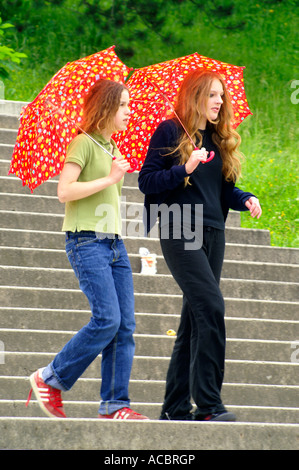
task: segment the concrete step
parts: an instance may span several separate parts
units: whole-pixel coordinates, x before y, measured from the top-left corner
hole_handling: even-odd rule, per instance
[[[0,143],[0,174],[5,176],[8,175],[11,159],[15,145],[9,144]]]
[[[296,282],[299,278],[298,273],[299,269],[299,265],[295,264],[272,263],[260,262],[253,262],[245,259],[241,261],[236,261],[233,259],[225,259],[222,272],[222,277],[227,278],[235,278],[239,279],[243,277],[246,272],[246,279],[267,280],[271,280],[278,281],[282,278],[286,282]],[[64,250],[47,250],[43,249],[8,247],[2,246],[0,249],[2,264],[8,266],[38,267],[51,268],[61,268],[68,269],[70,265]],[[139,254],[129,252],[129,256],[133,272],[137,273],[141,271],[141,259]],[[162,274],[169,274],[169,270],[162,255],[157,255],[157,273]],[[136,252],[136,245],[131,248]]]
[[[35,249],[40,250],[44,250],[50,255],[52,250],[64,252],[64,240],[65,236],[63,232],[50,230],[50,231],[43,230],[17,229],[0,227],[0,243],[2,247],[28,250]],[[271,263],[276,263],[295,265],[299,265],[299,249],[279,247],[226,242],[225,259],[239,261],[245,260],[250,262]],[[147,247],[151,253],[155,253],[159,256],[162,255],[159,241],[157,238],[143,237],[124,237],[125,244],[129,253],[139,253],[139,247]],[[33,255],[33,251],[28,251],[28,255]]]
[[[0,282],[2,286],[11,286],[27,288],[34,290],[47,286],[47,290],[55,290],[59,297],[59,291],[67,293],[69,291],[77,291],[75,295],[82,294],[78,288],[78,282],[71,268],[67,269],[57,269],[45,268],[0,266]],[[224,296],[229,296],[239,298],[243,298],[267,300],[287,301],[291,299],[298,302],[299,284],[295,282],[291,282],[239,279],[222,278],[220,285]],[[181,291],[171,275],[165,274],[157,274],[152,276],[135,273],[133,275],[135,290],[136,293],[144,293],[176,295],[180,295]]]
[[[89,310],[73,310],[51,309],[47,310],[36,308],[30,308],[26,309],[22,308],[0,307],[0,318],[1,327],[7,329],[14,329],[17,325],[18,329],[31,330],[37,328],[47,330],[68,330],[70,325],[72,325],[72,330],[76,331],[89,321],[91,314]],[[228,338],[266,339],[295,342],[299,337],[299,320],[287,320],[283,318],[277,319],[269,319],[250,317],[237,317],[229,316],[227,312],[226,317],[226,329]],[[165,335],[170,330],[177,331],[180,319],[180,314],[158,313],[153,313],[135,312],[136,324],[136,333]]]
[[[4,144],[0,142],[0,176],[1,176],[12,181],[11,183],[12,187],[17,188],[20,193],[25,194],[29,192],[31,193],[27,186],[23,187],[21,180],[13,174],[8,174],[10,167],[13,151],[15,146],[10,144]],[[59,175],[58,175],[46,181],[34,190],[33,194],[46,194],[47,196],[47,191],[51,191],[51,189],[46,187],[50,184],[57,184],[59,180]],[[135,172],[133,173],[126,173],[124,177],[124,185],[138,189],[138,178],[139,172]]]
[[[20,121],[19,116],[18,116],[11,114],[1,114],[1,101],[0,103],[0,128],[5,129],[9,129],[18,130],[20,123]]]
[[[154,451],[159,449],[160,461],[169,463],[163,453],[167,450],[191,451],[185,453],[185,463],[190,465],[195,461],[197,465],[202,459],[201,455],[194,455],[197,450],[290,450],[298,449],[299,425],[293,424],[241,423],[215,423],[185,422],[168,422],[162,421],[146,422],[111,422],[95,419],[68,419],[59,420],[44,418],[13,418],[5,417],[0,419],[1,449],[69,450],[104,450],[109,452],[107,457],[105,453],[100,458],[105,464],[110,463],[113,456],[112,450],[152,450],[148,453],[139,455],[139,462],[147,464],[157,463]]]
[[[14,148],[14,144],[2,143],[0,140],[0,175],[5,181],[2,182],[9,185],[8,187],[13,189],[9,192],[19,192],[22,194],[31,194],[31,192],[27,186],[23,186],[21,180],[13,174],[8,174],[10,166],[12,155]],[[34,190],[33,194],[40,195],[44,194],[47,195],[56,195],[56,188],[54,194],[52,192],[59,180],[59,176],[55,176],[42,184]],[[135,172],[133,173],[126,173],[124,179],[124,186],[133,188],[142,194],[138,188],[138,178],[139,172]],[[51,189],[51,187],[48,188],[49,185],[54,185]],[[6,180],[10,180],[9,182]]]
[[[0,209],[4,210],[9,206],[10,211],[19,212],[19,213],[23,212],[42,213],[40,214],[50,213],[54,215],[64,215],[65,211],[65,206],[59,202],[57,196],[38,196],[30,194],[23,195],[5,192],[0,192]],[[131,201],[131,203],[126,195],[126,188],[125,186],[124,191],[125,196],[121,200],[121,212],[124,219],[132,219],[142,221],[143,207],[143,202],[138,203]],[[237,225],[238,214],[236,214],[236,227]]]
[[[65,206],[58,201],[57,194],[57,180],[50,181],[35,189],[33,195],[30,191],[28,187],[20,187],[20,180],[16,177],[2,175],[0,178],[1,187],[0,198],[0,209],[5,209],[8,207],[14,211],[23,211],[27,212],[29,207],[32,212],[48,212],[60,214],[64,214]],[[142,220],[143,214],[143,208],[144,196],[139,190],[137,186],[128,186],[123,184],[121,201],[126,205],[127,209],[122,212],[122,218],[132,218]],[[226,223],[226,227],[240,227],[240,213],[235,211],[230,211]]]
[[[5,206],[5,199],[10,198],[13,210],[24,210],[28,209],[28,203],[34,212],[41,211],[39,207],[43,208],[45,204],[47,211],[55,212],[59,206],[59,212],[64,213],[64,204],[60,203],[57,196],[58,179],[48,181],[36,188],[32,194],[30,190],[27,186],[20,185],[21,181],[16,176],[6,175],[4,174],[0,176],[1,190],[0,196],[1,204]],[[144,197],[137,187],[128,186],[124,184],[122,188],[122,194],[121,201],[125,202],[130,201],[137,207],[140,205],[143,206]],[[236,211],[236,219],[239,213]]]
[[[37,188],[32,194],[27,186],[23,187],[20,186],[20,180],[16,177],[3,175],[0,178],[1,187],[0,198],[0,209],[5,209],[8,207],[14,211],[28,211],[28,207],[33,212],[47,212],[62,214],[64,213],[64,204],[59,203],[57,196],[57,180],[51,180]],[[142,220],[143,214],[143,206],[144,196],[139,190],[137,186],[128,186],[124,183],[121,200],[128,207],[122,213],[122,217],[126,218]],[[226,223],[226,227],[240,227],[240,213],[235,211],[230,211]]]
[[[34,213],[48,213],[64,215],[65,209],[65,205],[60,203],[56,194],[57,187],[53,184],[48,184],[47,187],[51,189],[54,195],[34,195],[30,193],[26,194],[22,194],[10,192],[7,184],[6,183],[8,178],[0,177],[1,186],[0,199],[0,209],[4,210],[9,207],[10,211],[21,212],[28,212],[29,210]],[[142,221],[143,219],[143,210],[144,206],[143,201],[143,196],[138,189],[123,185],[121,201],[121,213],[122,219],[132,219]],[[238,212],[230,211],[228,215],[226,226],[229,227],[240,227],[240,215]]]
[[[21,308],[25,309],[36,308],[46,309],[59,308],[63,310],[72,309],[87,310],[89,307],[86,297],[78,290],[56,290],[44,288],[37,288],[13,286],[0,286],[1,307]],[[225,297],[226,308],[230,316],[240,316],[240,311],[244,317],[251,316],[259,318],[266,318],[279,319],[282,317],[287,320],[293,320],[298,318],[298,302],[288,301],[271,300],[242,298],[234,298],[230,295]],[[181,311],[182,296],[178,295],[139,293],[135,293],[135,312],[146,312],[177,314]]]
[[[47,231],[61,231],[64,216],[63,213],[59,214],[47,213],[39,213],[27,211],[26,212],[22,211],[0,210],[1,224],[3,228],[30,230],[34,231],[40,229],[40,227]],[[228,243],[238,243],[242,244],[247,243],[257,245],[270,245],[270,235],[268,230],[249,229],[233,227],[226,227],[226,239]],[[122,230],[123,236],[138,237],[144,237],[144,228],[142,220],[129,221],[124,220]]]
[[[7,199],[9,199],[12,210],[28,210],[28,204],[32,211],[37,212],[44,212],[45,207],[48,212],[53,212],[64,213],[64,204],[60,203],[57,196],[57,180],[48,181],[47,183],[40,186],[32,193],[27,186],[20,186],[20,179],[13,176],[0,175],[1,190],[0,197],[2,207],[7,207],[6,204]],[[121,201],[126,202],[131,201],[130,217],[137,216],[141,211],[141,219],[142,215],[144,197],[137,187],[132,187],[124,185],[123,184]],[[240,217],[238,212],[235,212],[236,223],[240,222]]]
[[[236,406],[268,406],[297,408],[299,387],[291,385],[243,384],[232,384],[224,383],[222,393],[223,401],[228,409],[231,402]],[[162,403],[165,390],[165,381],[145,380],[131,380],[130,385],[130,395],[132,400],[141,403],[149,401],[144,397],[150,397],[150,403]],[[72,389],[62,395],[64,398],[71,401],[80,401],[87,402],[99,399],[99,394],[101,383],[101,379],[84,378],[80,378],[75,384]],[[30,388],[28,376],[24,377],[6,377],[0,376],[0,399],[23,400],[27,398]],[[24,415],[27,412],[25,408]],[[40,416],[43,416],[41,411]]]
[[[0,115],[7,116],[7,115],[12,116],[18,118],[21,112],[22,108],[29,104],[28,102],[21,101],[7,100],[1,99],[0,102]]]
[[[59,175],[56,176],[46,181],[35,189],[32,194],[30,190],[27,186],[23,186],[21,179],[14,174],[9,173],[11,161],[12,154],[14,149],[14,145],[4,144],[0,144],[0,177],[2,181],[3,185],[5,184],[9,190],[8,192],[14,192],[26,195],[26,194],[41,195],[57,195],[57,186],[59,179]],[[133,177],[127,173],[124,179],[124,185],[130,187],[139,192],[137,181],[137,175]]]
[[[269,339],[255,339],[227,338],[226,354],[226,358],[235,360],[264,361],[286,362],[290,362],[293,354],[296,343],[296,339],[283,341],[277,341]],[[1,335],[1,340],[5,347],[5,351],[26,352],[36,351],[46,353],[58,353],[67,341],[68,341],[75,335],[75,331],[30,330],[16,329],[6,329],[2,328],[0,331]],[[174,345],[175,337],[171,337],[164,333],[163,335],[154,334],[148,335],[135,333],[136,350],[135,355],[140,355],[156,357],[170,357]]]
[[[64,214],[65,210],[65,206],[59,202],[56,193],[56,189],[54,184],[48,184],[47,187],[51,189],[53,194],[51,195],[22,194],[11,192],[9,190],[6,178],[0,177],[1,186],[0,199],[0,209],[4,210],[9,207],[10,211],[22,212],[26,212],[30,211],[36,213],[41,213]],[[132,219],[142,221],[143,219],[143,196],[139,190],[135,188],[124,186],[122,190],[121,205],[121,213],[122,219]],[[240,215],[238,212],[230,211],[226,225],[228,227],[240,227]],[[144,234],[144,228],[141,233]]]
[[[33,370],[49,363],[55,354],[90,317],[89,305],[85,297],[80,291],[64,251],[64,235],[61,231],[64,207],[57,199],[57,177],[45,183],[31,193],[17,177],[8,174],[19,122],[16,118],[23,104],[7,103],[15,110],[0,118],[0,214],[1,218],[0,239],[1,266],[0,295],[0,415],[6,416],[0,420],[0,448],[54,448],[111,449],[111,441],[117,450],[134,448],[159,449],[202,449],[299,448],[298,367],[297,355],[299,331],[298,308],[298,278],[299,250],[271,247],[269,230],[240,229],[240,213],[229,213],[226,233],[227,243],[221,285],[226,305],[227,348],[225,378],[222,395],[224,403],[237,414],[239,423],[180,423],[152,421],[148,423],[130,423],[125,435],[123,423],[103,423],[96,419],[100,384],[101,356],[97,358],[75,385],[64,397],[68,416],[74,417],[66,420],[51,420],[44,417],[35,399],[26,409],[24,405],[29,389],[28,377]],[[177,332],[182,299],[181,293],[170,275],[162,255],[156,232],[145,239],[142,221],[143,197],[137,185],[138,173],[126,174],[123,191],[124,236],[134,274],[136,315],[136,349],[130,386],[133,408],[155,420],[159,417],[165,389],[165,377],[175,338],[166,333],[171,329]],[[142,245],[157,255],[158,273],[154,276],[141,275],[139,249]],[[56,438],[71,427],[73,431],[63,440]],[[189,427],[182,433],[182,425]]]
[[[230,411],[234,412],[238,418],[238,422],[261,423],[287,423],[298,424],[299,420],[299,409],[294,407],[260,406],[241,406],[229,405]],[[26,400],[16,400],[4,399],[0,401],[0,416],[11,417],[43,417],[40,408],[36,400],[32,399],[30,402],[30,406],[25,408]],[[64,399],[63,401],[67,416],[71,418],[96,418],[99,406],[99,402],[93,401],[71,401]],[[162,407],[162,403],[131,402],[132,408],[138,412],[155,420],[159,419]],[[65,399],[68,396],[64,395]]]
[[[42,199],[44,197],[51,196],[56,198],[58,203],[62,208],[62,212],[64,212],[64,205],[58,202],[57,191],[58,178],[50,180],[36,188],[32,194],[30,190],[27,186],[23,187],[20,179],[15,176],[8,175],[3,170],[0,177],[1,189],[4,198],[5,195],[13,200],[15,197],[15,207],[22,207],[21,202],[17,199],[23,198],[24,201],[29,201],[33,208],[43,204]],[[124,183],[122,190],[122,199],[124,202],[131,201],[137,204],[143,204],[144,197],[137,187],[128,186]],[[55,203],[49,205],[50,200],[47,200],[47,210],[52,211],[57,207]],[[9,169],[9,165],[7,165],[7,172]],[[236,211],[236,219],[238,213]]]
[[[225,382],[230,383],[282,385],[297,385],[298,381],[299,364],[294,362],[266,361],[233,359],[227,358],[225,368]],[[55,353],[45,352],[5,351],[4,362],[1,366],[1,376],[5,377],[16,376],[28,376],[39,368],[48,364],[54,359]],[[170,358],[161,356],[155,357],[149,356],[135,355],[132,369],[131,380],[165,380]],[[82,378],[93,378],[100,377],[101,365],[101,355],[88,368],[82,376]],[[151,401],[149,397],[144,397],[146,400]],[[138,342],[138,336],[135,341]]]
[[[0,128],[0,139],[1,143],[6,144],[13,145],[15,144],[18,132],[16,129],[2,128]]]

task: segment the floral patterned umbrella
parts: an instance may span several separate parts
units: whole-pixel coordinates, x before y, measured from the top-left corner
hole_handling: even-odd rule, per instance
[[[32,102],[23,109],[20,118],[20,125],[12,157],[9,173],[14,174],[22,180],[23,184],[28,186],[32,191],[46,180],[59,174],[63,168],[67,147],[72,139],[77,135],[82,117],[82,106],[85,96],[93,84],[100,78],[110,79],[115,81],[124,82],[131,69],[121,62],[114,50],[114,45],[107,49],[89,56],[67,64],[61,69],[55,75]]]
[[[152,65],[136,70],[128,80],[126,84],[130,90],[130,101],[131,113],[130,120],[127,130],[114,136],[120,150],[124,156],[135,164],[137,158],[137,171],[141,168],[146,155],[150,139],[160,122],[170,117],[173,113],[173,108],[181,83],[190,70],[199,68],[204,70],[215,71],[223,77],[230,95],[234,113],[233,127],[237,127],[250,113],[244,89],[243,73],[244,67],[235,66],[194,53],[194,54]]]

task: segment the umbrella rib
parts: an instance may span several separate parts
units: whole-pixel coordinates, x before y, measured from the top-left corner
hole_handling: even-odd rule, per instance
[[[65,100],[61,102],[60,107],[58,105],[55,109],[54,105],[55,106],[49,99],[45,99],[45,103],[49,105],[52,107],[52,111],[50,111],[49,116],[50,117],[52,113],[59,112],[60,108],[64,108],[66,103],[68,103],[70,99],[71,99],[75,92],[80,86],[83,83],[84,79],[82,78],[77,84],[72,93],[70,97],[65,98]],[[48,86],[54,81],[56,77],[61,71],[54,75],[50,81],[47,86]],[[42,119],[36,122],[38,123],[23,128],[26,130],[30,128],[42,121]],[[80,66],[80,68],[84,70],[84,67]]]
[[[113,159],[115,158],[108,150],[97,141],[89,134],[84,131],[79,125],[65,115],[64,115],[67,120],[72,124],[75,126],[83,133],[87,136],[106,153]],[[59,108],[57,108],[51,113],[52,114],[57,111],[57,109],[59,110]],[[50,104],[53,106],[53,105],[51,102]]]
[[[111,156],[112,159],[115,159],[115,157],[103,146],[97,141],[89,134],[85,132],[82,128],[79,127],[81,126],[78,126],[79,130],[92,140],[95,144],[102,148],[102,150],[110,156]]]
[[[186,128],[177,114],[175,110],[173,105],[165,93],[163,93],[161,89],[146,76],[145,79],[148,80],[149,83],[158,90],[163,98],[167,101],[178,120],[186,133],[194,148],[196,148],[196,146],[193,140],[188,132]]]
[[[108,150],[97,141],[89,134],[84,131],[79,125],[64,115],[67,120],[75,126],[83,133],[87,136],[97,145],[106,153],[113,159],[115,158]],[[47,115],[47,119],[51,119],[54,113],[61,111],[58,107],[50,111],[48,117]],[[38,123],[42,122],[45,118],[38,120],[35,124],[31,125],[33,126],[24,127],[24,130],[26,130],[33,127],[38,125]],[[54,106],[51,102],[47,102],[52,106]],[[53,122],[53,126],[55,127],[55,125]],[[36,140],[37,136],[35,139]]]
[[[148,103],[152,103],[157,104],[163,106],[165,106],[165,103],[160,103],[154,100],[144,99],[137,99],[133,98],[134,103],[135,102]]]

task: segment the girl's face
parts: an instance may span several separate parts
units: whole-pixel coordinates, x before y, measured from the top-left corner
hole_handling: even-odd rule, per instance
[[[122,131],[126,130],[128,124],[130,112],[129,105],[129,94],[127,90],[123,90],[121,95],[120,104],[117,112],[114,118],[114,123],[115,131]]]
[[[223,100],[222,98],[224,94],[222,83],[217,79],[214,79],[212,83],[207,103],[207,117],[212,121],[216,120],[218,116]]]

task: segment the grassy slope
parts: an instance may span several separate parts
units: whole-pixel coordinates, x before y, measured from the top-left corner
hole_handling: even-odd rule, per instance
[[[198,38],[197,50],[202,54],[227,62],[246,66],[244,73],[248,103],[254,115],[247,118],[238,128],[242,138],[241,149],[245,156],[243,164],[242,179],[238,182],[238,186],[253,192],[259,197],[263,208],[262,218],[258,220],[251,219],[248,213],[243,213],[241,218],[243,227],[265,228],[270,230],[272,245],[299,247],[299,240],[296,228],[299,219],[298,210],[298,121],[296,122],[297,105],[291,102],[291,82],[299,76],[295,64],[295,36],[298,17],[292,9],[280,3],[271,8],[257,6],[258,2],[248,2],[247,16],[248,20],[245,30],[240,32],[234,31],[225,33],[209,24],[199,27],[198,36],[193,38],[195,47]]]
[[[244,2],[239,2],[241,10],[235,12],[235,19],[241,18],[246,20],[246,26],[242,31],[220,29],[213,18],[202,17],[199,12],[193,27],[185,28],[184,40],[178,45],[165,44],[157,35],[152,35],[141,45],[133,58],[126,64],[136,67],[195,52],[227,62],[246,66],[244,74],[249,105],[253,113],[238,129],[242,138],[242,151],[246,157],[243,164],[243,177],[238,183],[239,187],[254,192],[259,198],[263,208],[263,217],[258,221],[252,220],[247,213],[242,214],[242,226],[269,229],[273,245],[299,247],[299,240],[295,230],[299,220],[298,211],[297,177],[298,159],[298,139],[296,115],[299,106],[291,102],[291,82],[299,78],[295,57],[296,29],[298,15],[288,2],[261,2],[248,0],[244,8]],[[30,60],[24,62],[22,67],[14,72],[12,80],[6,82],[6,99],[31,101],[41,88],[66,61],[65,57],[61,57],[54,61],[49,60],[57,48],[54,35],[47,34],[47,59],[40,61],[38,52],[31,48]],[[181,14],[174,14],[171,27],[181,27],[180,20]],[[68,54],[67,45],[59,45],[65,56]],[[69,60],[76,58],[73,44]],[[95,51],[85,50],[83,56]],[[112,45],[107,43],[98,49]],[[17,50],[22,50],[20,42]],[[119,43],[117,37],[113,43]],[[156,47],[151,47],[154,40]]]

